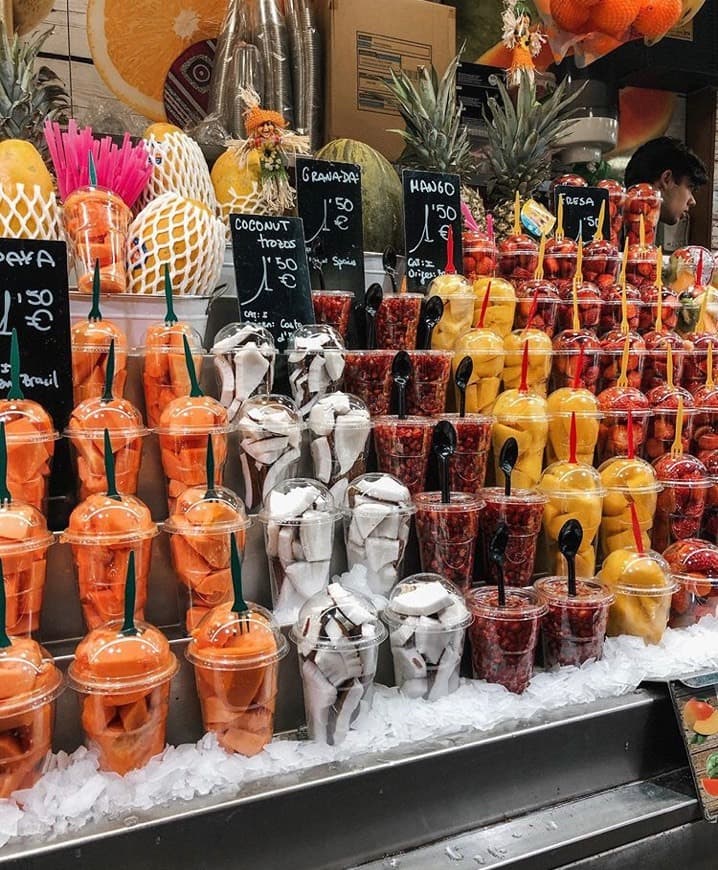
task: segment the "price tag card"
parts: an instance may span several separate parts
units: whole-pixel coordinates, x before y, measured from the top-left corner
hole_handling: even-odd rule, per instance
[[[454,249],[454,264],[459,275],[463,272],[461,237],[460,177],[453,174],[404,170],[402,174],[406,255],[407,261],[406,270],[408,289],[426,287],[433,278],[445,271],[447,263],[447,241],[449,234],[449,226],[453,227]]]
[[[296,173],[298,214],[303,221],[308,256],[321,266],[327,289],[352,291],[358,301],[363,302],[365,284],[364,267],[361,171],[360,165],[298,157],[296,163]],[[319,288],[318,274],[312,272],[312,282],[315,289]]]
[[[566,185],[558,185],[554,191],[554,215],[558,212],[558,196],[563,196],[564,209],[563,214],[563,224],[565,237],[578,241],[579,237],[586,243],[593,239],[597,229],[602,204],[604,204],[604,225],[602,229],[604,239],[610,237],[610,217],[608,191],[601,188],[589,187],[574,187]]]
[[[290,336],[301,325],[315,322],[302,221],[300,218],[234,214],[230,216],[235,274],[241,321],[266,326],[272,333],[278,350],[285,351]]]
[[[718,673],[700,674],[669,682],[669,688],[678,720],[679,726],[686,748],[699,799],[706,819],[713,822],[718,821]]]

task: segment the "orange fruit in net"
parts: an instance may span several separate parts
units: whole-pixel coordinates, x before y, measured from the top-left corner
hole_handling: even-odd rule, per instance
[[[673,27],[679,21],[682,11],[682,0],[648,0],[641,8],[638,15],[633,24],[634,29],[644,37],[648,39],[656,39],[662,36]]]
[[[588,23],[588,29],[614,36],[620,36],[628,29],[636,18],[641,8],[641,0],[603,0],[591,8]]]
[[[585,27],[589,14],[589,9],[576,3],[576,0],[551,0],[550,9],[552,18],[559,28],[570,33],[581,33],[585,31]]]

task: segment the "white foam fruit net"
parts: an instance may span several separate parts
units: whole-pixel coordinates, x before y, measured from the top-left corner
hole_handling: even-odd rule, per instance
[[[198,143],[182,132],[175,132],[165,135],[160,142],[152,135],[145,142],[153,167],[152,175],[137,205],[140,210],[157,197],[168,192],[174,192],[185,198],[200,201],[216,212],[217,202],[206,160]]]
[[[231,214],[247,214],[270,215],[279,214],[280,209],[274,207],[268,201],[257,181],[253,181],[251,192],[244,194],[239,194],[232,188],[228,189],[229,198],[218,203],[218,211],[226,227],[227,240],[231,242],[231,236],[229,218]]]
[[[147,205],[133,221],[129,230],[128,255],[128,292],[136,294],[160,294],[164,292],[164,265],[169,264],[173,290],[176,295],[210,295],[219,281],[223,263],[225,244],[225,226],[219,218],[176,194],[167,192]]]
[[[11,238],[34,239],[46,241],[65,240],[60,209],[54,192],[46,196],[39,185],[27,187],[22,183],[18,183],[11,187],[0,187],[0,236]]]

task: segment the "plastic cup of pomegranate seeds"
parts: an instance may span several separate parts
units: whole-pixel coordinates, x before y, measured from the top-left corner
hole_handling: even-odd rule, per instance
[[[530,587],[533,578],[538,539],[541,532],[544,508],[549,499],[545,494],[525,489],[516,489],[507,496],[503,487],[491,487],[480,490],[478,494],[485,504],[480,519],[480,528],[485,572],[489,582],[498,583],[495,564],[489,564],[488,553],[490,543],[501,523],[505,523],[508,530],[508,539],[503,570],[506,582],[513,587]]]

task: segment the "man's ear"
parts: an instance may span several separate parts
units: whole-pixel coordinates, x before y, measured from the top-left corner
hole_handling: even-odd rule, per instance
[[[658,186],[662,189],[668,189],[673,186],[675,186],[675,183],[672,171],[668,169],[662,172],[658,180]]]

